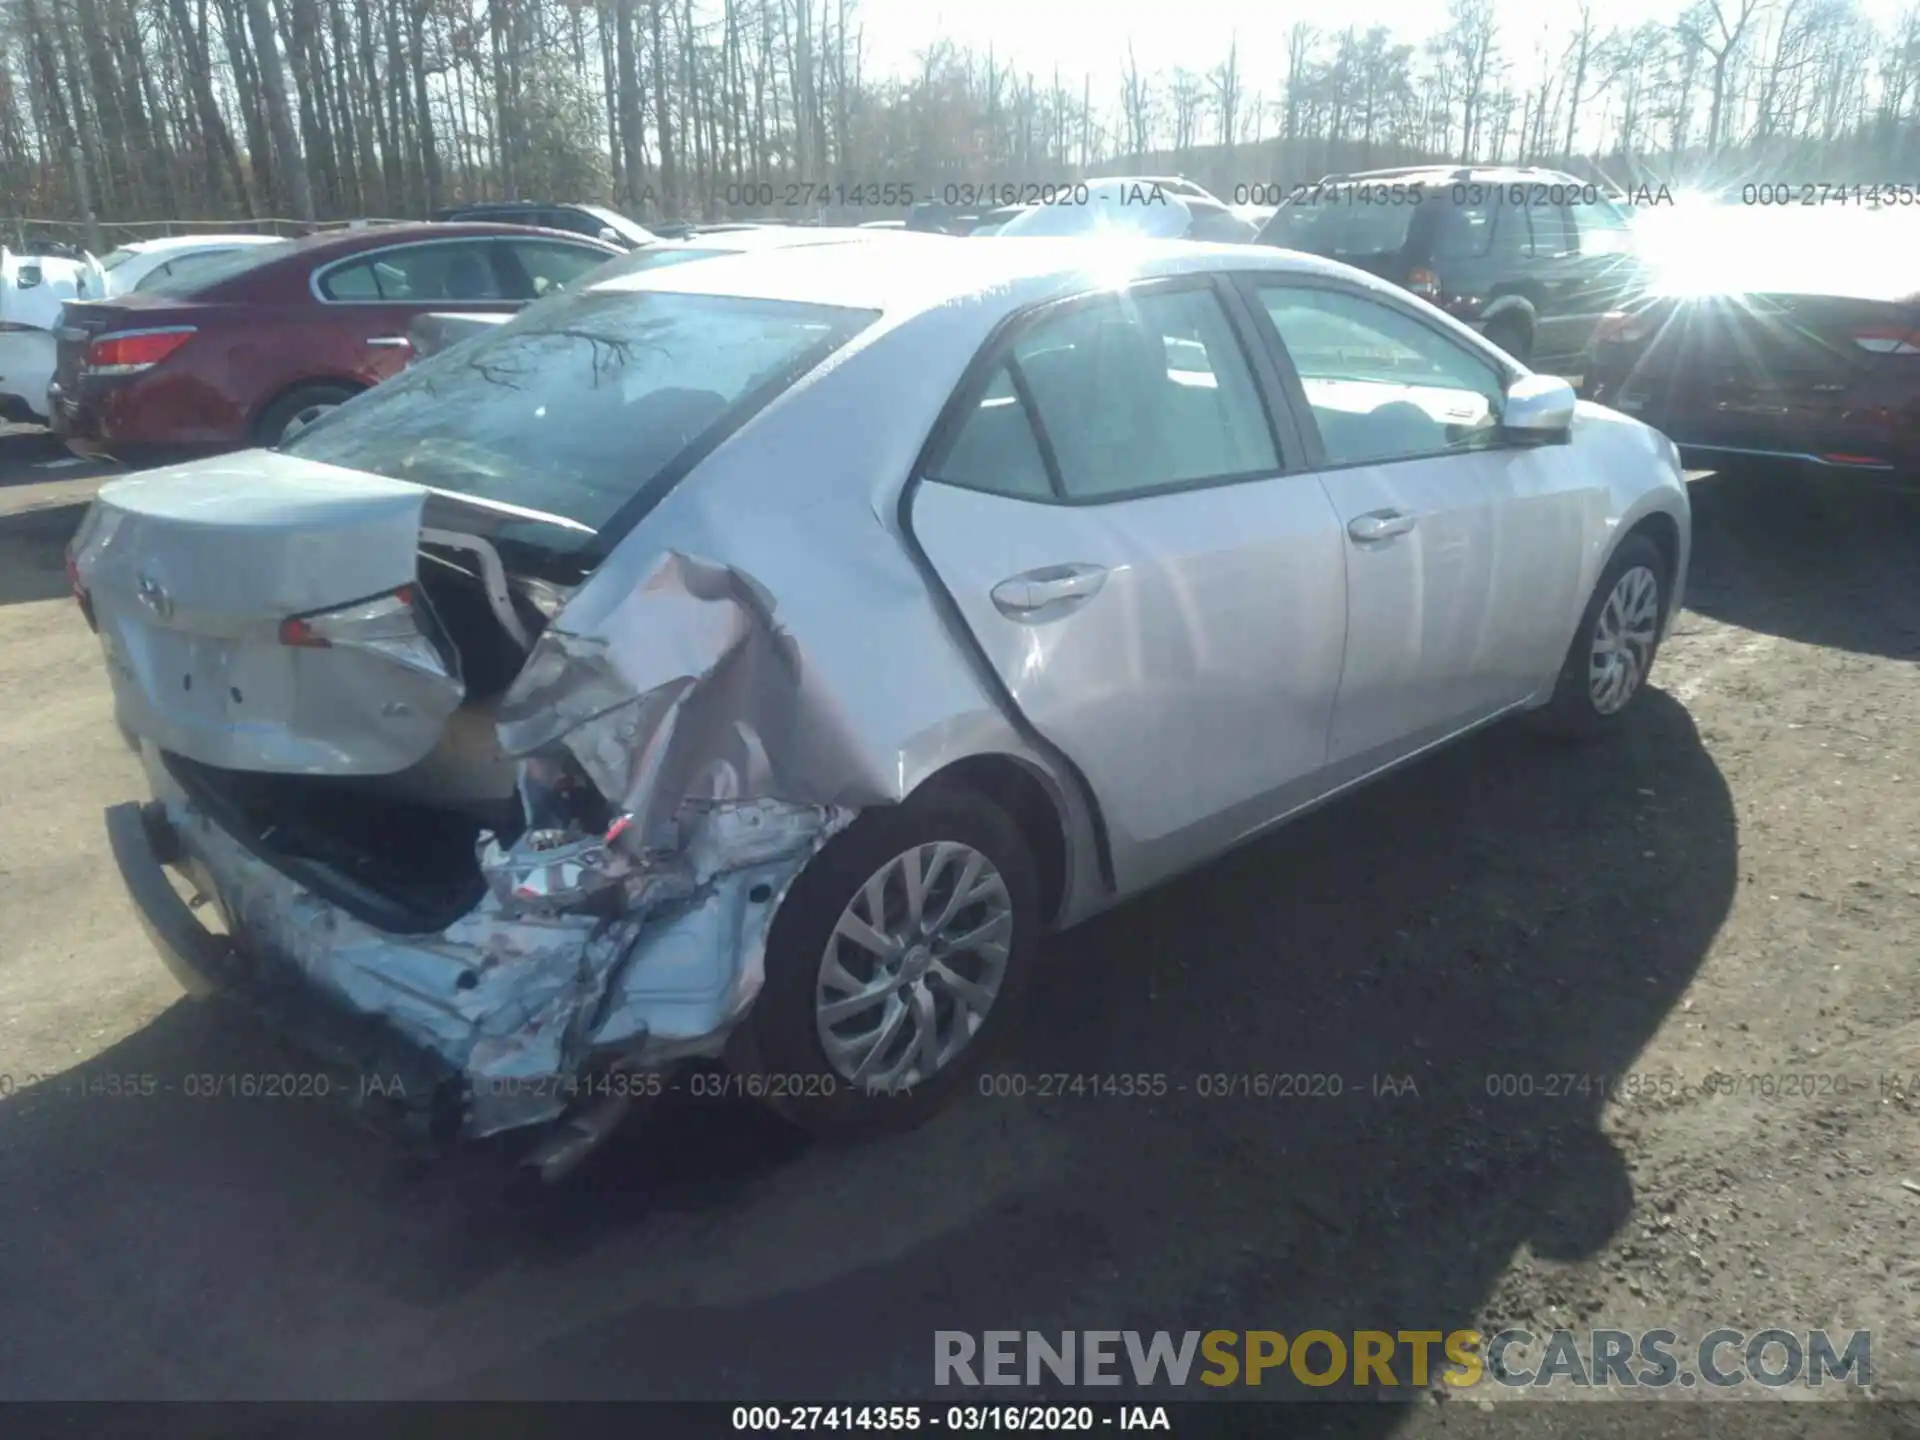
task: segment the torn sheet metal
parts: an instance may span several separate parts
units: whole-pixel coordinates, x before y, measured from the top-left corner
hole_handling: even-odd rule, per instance
[[[797,644],[778,621],[772,597],[751,578],[727,566],[669,551],[590,635],[549,628],[497,710],[502,747],[524,757],[557,744],[565,747],[608,800],[631,816],[642,849],[671,850],[681,843],[675,816],[682,803],[777,799],[794,804],[856,808],[900,797],[863,779],[865,769],[824,699],[804,685],[804,659]]]

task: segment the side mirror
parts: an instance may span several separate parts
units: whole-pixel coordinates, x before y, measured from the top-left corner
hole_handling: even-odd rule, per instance
[[[20,290],[35,288],[43,283],[43,271],[39,265],[22,265],[16,273],[15,287]]]
[[[619,244],[623,243],[618,232],[611,227],[602,227],[598,233],[597,239],[612,244]]]
[[[1514,381],[1507,388],[1500,418],[1501,432],[1513,438],[1547,441],[1565,438],[1569,434],[1577,405],[1576,393],[1569,383],[1557,377],[1529,374]]]

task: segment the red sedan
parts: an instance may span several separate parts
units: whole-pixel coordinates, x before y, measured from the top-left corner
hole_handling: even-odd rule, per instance
[[[128,459],[275,444],[291,429],[401,370],[410,358],[409,325],[424,312],[508,313],[626,251],[586,237],[507,224],[392,224],[258,246],[190,268],[164,286],[103,301],[67,303],[62,310],[57,368],[49,396],[52,426],[76,450]]]

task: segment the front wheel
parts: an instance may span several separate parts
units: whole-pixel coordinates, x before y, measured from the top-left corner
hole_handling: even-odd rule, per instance
[[[1538,715],[1547,730],[1573,740],[1597,738],[1619,728],[1628,709],[1643,690],[1655,659],[1667,612],[1670,567],[1658,547],[1642,534],[1624,540],[1602,573],[1574,637],[1549,704]]]
[[[757,1075],[773,1108],[824,1138],[849,1138],[918,1124],[946,1104],[973,1074],[1014,1010],[1030,969],[1041,923],[1038,885],[1030,852],[1014,822],[994,804],[970,792],[952,791],[869,812],[822,848],[783,899],[768,936],[764,989],[743,1022],[732,1063]]]

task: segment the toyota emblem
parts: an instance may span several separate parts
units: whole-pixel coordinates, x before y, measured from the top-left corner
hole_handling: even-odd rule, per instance
[[[171,618],[173,611],[173,600],[163,586],[150,575],[143,573],[138,576],[137,585],[140,599],[159,619],[166,620]]]

